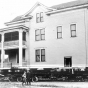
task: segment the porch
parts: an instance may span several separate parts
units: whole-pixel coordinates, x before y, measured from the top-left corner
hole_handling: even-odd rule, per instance
[[[8,50],[5,50],[5,55],[4,55],[3,66],[5,68],[5,67],[8,67],[9,68],[9,67],[18,67],[19,66],[19,49],[8,49]],[[25,49],[22,49],[22,52],[24,52],[22,53],[22,66],[27,66],[27,61],[25,56],[25,52],[26,50]],[[1,51],[0,51],[0,57],[1,57]],[[1,58],[0,58],[0,62],[1,62]],[[0,67],[1,67],[1,63],[0,63]]]
[[[27,47],[28,47],[27,41],[28,39],[28,28],[24,26],[20,25],[22,26],[17,26],[4,29],[3,28],[3,33],[1,30],[0,33],[0,66],[1,68],[6,67],[14,67],[23,66],[27,66],[27,54],[26,54],[28,51]]]

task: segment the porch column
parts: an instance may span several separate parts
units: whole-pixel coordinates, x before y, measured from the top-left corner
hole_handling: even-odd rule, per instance
[[[27,62],[27,66],[30,66],[30,56],[29,53],[30,55],[29,50],[29,45],[30,47],[29,43],[29,39],[30,41],[29,36],[29,31],[27,31],[26,34],[26,46],[27,48],[25,50],[25,57]]]
[[[19,32],[19,66],[22,66],[22,58],[23,54],[22,45],[22,29],[20,29]]]
[[[2,35],[1,39],[2,37],[1,42],[1,68],[3,68],[4,55],[5,51],[4,50],[4,33],[2,33]]]

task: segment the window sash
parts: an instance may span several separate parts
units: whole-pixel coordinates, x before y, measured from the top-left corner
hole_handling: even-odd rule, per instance
[[[45,40],[45,29],[38,29],[36,30],[35,31],[35,41]]]
[[[14,31],[16,32],[5,33],[4,36],[4,41],[9,41],[18,40],[19,39],[19,35],[18,31]]]
[[[62,38],[62,32],[58,32],[57,34],[57,38]]]
[[[0,33],[0,43],[2,39],[1,40],[2,36]]]
[[[45,29],[41,29],[41,40],[45,40]]]
[[[76,24],[72,24],[70,25],[71,31],[71,37],[76,37]]]
[[[58,26],[57,29],[57,38],[62,38],[62,26]]]
[[[38,29],[36,30],[35,31],[35,40],[38,41],[40,40],[40,30]]]
[[[71,37],[76,37],[76,30],[73,31],[72,29],[71,33]]]
[[[36,13],[36,22],[39,23],[40,21],[40,14],[38,13]]]
[[[26,32],[23,32],[23,40],[26,41]]]
[[[43,22],[43,12],[41,12],[40,15],[40,22]]]
[[[41,49],[41,62],[44,62],[45,60],[45,49]]]
[[[40,62],[40,50],[38,50],[40,49],[36,50],[36,62]]]
[[[36,62],[44,62],[45,60],[45,49],[37,49],[39,50],[35,50],[35,52]]]

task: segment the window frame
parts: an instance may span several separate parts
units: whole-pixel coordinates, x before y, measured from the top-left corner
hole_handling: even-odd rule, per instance
[[[35,32],[35,41],[40,41],[45,40],[45,28],[40,28],[42,29],[36,29]],[[41,33],[42,30],[44,30],[44,33]],[[37,31],[39,31],[39,34],[37,34]],[[44,34],[44,38],[42,37]],[[36,38],[39,37],[39,39]]]
[[[57,26],[57,39],[61,39],[62,37],[62,26]],[[58,28],[61,27],[61,32],[58,32]],[[58,34],[61,34],[61,37],[58,37]]]
[[[35,52],[35,62],[45,62],[45,49],[40,49],[36,49]],[[38,56],[36,50],[37,51],[38,51],[39,50],[39,55]],[[42,54],[42,50],[44,50],[44,55]],[[37,56],[39,57],[39,60],[37,60]],[[42,57],[42,56],[44,56],[44,61]]]
[[[40,13],[36,13],[36,23],[39,23],[40,21]]]
[[[35,30],[35,41],[40,41],[40,29],[36,29],[38,30]],[[39,35],[39,40],[37,40],[37,38]],[[37,31],[39,31],[39,34],[37,34]]]
[[[23,39],[23,41],[26,41],[26,32],[23,31],[22,35]]]
[[[36,13],[36,23],[39,23],[44,21],[44,19],[43,12],[38,12],[40,13]]]
[[[2,40],[2,34],[0,34],[0,43]]]
[[[45,28],[41,29],[40,30],[40,40],[46,40],[45,39]],[[44,33],[42,34],[41,32],[43,29],[44,31]],[[42,37],[42,36],[43,34],[44,35],[44,39]]]
[[[76,24],[72,24],[70,25],[71,37],[77,37],[76,32]],[[72,30],[71,26],[72,28],[73,25],[75,25],[75,29],[73,30]],[[75,35],[72,35],[72,32],[75,32]]]
[[[43,22],[44,20],[43,12],[40,12],[40,22]]]
[[[18,31],[14,31],[12,32],[8,32],[4,34],[4,42],[8,42],[12,41],[19,40],[19,32]],[[14,33],[17,32],[17,34],[15,36]],[[6,36],[6,34],[8,35],[10,36]],[[13,38],[16,37],[16,39]]]

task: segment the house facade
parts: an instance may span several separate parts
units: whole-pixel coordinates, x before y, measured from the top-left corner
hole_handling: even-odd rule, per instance
[[[43,5],[40,3],[36,3],[32,9],[25,14],[17,17],[11,21],[4,24],[7,26],[7,27],[0,30],[0,35],[1,41],[0,45],[1,45],[0,49],[1,57],[1,68],[9,67],[13,66],[20,67],[41,68],[50,68],[69,67],[87,67],[88,65],[88,0],[84,0],[78,1],[75,1],[54,6],[50,7],[47,7]],[[4,57],[7,56],[7,58]]]

